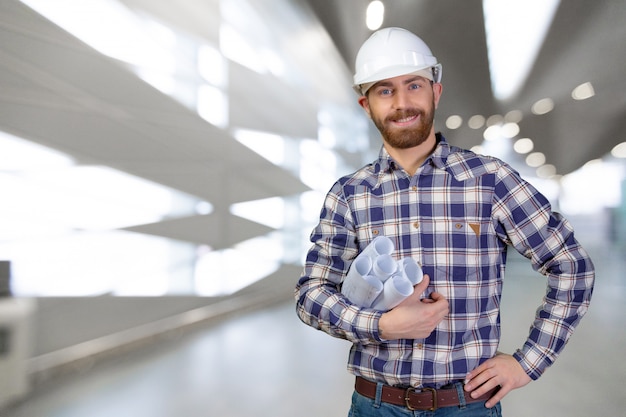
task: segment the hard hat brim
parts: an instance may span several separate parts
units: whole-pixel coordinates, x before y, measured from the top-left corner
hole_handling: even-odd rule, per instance
[[[389,67],[379,71],[375,74],[362,80],[358,83],[355,82],[353,86],[357,93],[364,95],[374,84],[380,81],[398,76],[415,74],[435,82],[440,82],[440,76],[436,81],[434,78],[432,68],[434,68],[430,66],[418,69],[413,66],[400,65],[398,66]],[[441,67],[438,63],[435,67]],[[440,68],[438,72],[440,74]]]

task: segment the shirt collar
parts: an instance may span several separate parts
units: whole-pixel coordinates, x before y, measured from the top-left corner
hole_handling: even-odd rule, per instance
[[[440,133],[436,133],[436,140],[437,144],[434,150],[425,161],[424,164],[431,164],[440,169],[445,169],[448,156],[450,153],[450,147],[444,136]],[[395,170],[401,169],[399,165],[389,154],[384,146],[381,146],[378,159],[375,163],[374,169],[376,173],[380,175],[391,172]]]
[[[443,135],[440,133],[436,134],[437,145],[434,151],[429,157],[426,162],[430,162],[436,167],[440,169],[445,169],[447,165],[447,161],[448,157],[451,152],[450,146]]]

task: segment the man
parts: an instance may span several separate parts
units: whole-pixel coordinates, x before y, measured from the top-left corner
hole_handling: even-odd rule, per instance
[[[441,67],[426,44],[414,34],[399,28],[385,28],[373,34],[362,46],[356,58],[355,88],[360,95],[358,101],[382,134],[383,144],[378,160],[337,181],[326,196],[319,223],[311,235],[312,247],[307,256],[304,271],[296,287],[297,313],[302,321],[333,336],[353,341],[347,369],[356,376],[351,415],[407,415],[407,410],[433,410],[433,415],[500,416],[500,400],[509,392],[538,378],[555,360],[588,307],[595,277],[592,262],[576,240],[569,222],[552,210],[547,200],[503,161],[450,146],[442,135],[434,132],[434,114],[442,94]],[[340,291],[352,260],[378,235],[388,236],[395,244],[397,258],[411,257],[421,264],[425,276],[412,295],[390,311],[379,311],[352,304]],[[524,344],[511,355],[497,352],[500,335],[499,308],[507,247],[511,246],[530,260],[534,268],[547,277],[548,290]]]

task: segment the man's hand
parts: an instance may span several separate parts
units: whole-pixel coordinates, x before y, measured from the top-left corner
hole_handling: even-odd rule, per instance
[[[432,293],[428,299],[421,299],[422,295],[427,288],[429,283],[429,275],[424,275],[423,281],[415,286],[413,294],[404,300],[396,307],[382,315],[379,321],[379,333],[381,338],[386,340],[401,339],[418,339],[425,338],[430,335],[435,328],[449,312],[449,307],[448,302],[440,293]]]
[[[526,373],[516,359],[510,355],[498,352],[496,356],[484,362],[478,367],[467,374],[465,382],[465,390],[470,393],[470,397],[477,397],[494,388],[500,385],[500,389],[486,403],[486,407],[490,408],[494,406],[506,395],[514,389],[522,387],[531,382],[531,379]]]

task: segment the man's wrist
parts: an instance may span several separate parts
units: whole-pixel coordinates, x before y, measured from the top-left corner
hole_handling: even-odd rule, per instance
[[[389,331],[388,325],[389,325],[388,317],[388,313],[382,313],[378,321],[378,337],[382,340],[390,340],[393,338],[388,335]]]

